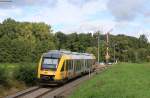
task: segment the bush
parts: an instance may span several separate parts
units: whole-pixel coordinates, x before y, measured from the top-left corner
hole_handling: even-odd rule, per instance
[[[0,67],[0,85],[3,85],[7,86],[8,84],[7,73],[5,72],[7,72],[5,67]]]
[[[23,81],[25,84],[29,86],[37,84],[36,83],[36,69],[35,64],[31,64],[21,63],[23,64],[19,64],[21,65],[17,67],[14,73],[14,78],[19,81]]]

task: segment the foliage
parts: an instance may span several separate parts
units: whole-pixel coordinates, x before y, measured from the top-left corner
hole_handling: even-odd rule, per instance
[[[112,34],[110,38],[111,40],[111,44],[110,46],[112,47],[110,47],[113,51],[114,49],[113,50],[114,46],[113,48],[114,44],[115,46],[116,59],[120,60],[118,61],[131,62],[143,62],[148,61],[148,58],[146,57],[150,56],[150,53],[148,52],[149,50],[149,48],[148,48],[150,45],[147,40],[145,36],[141,38],[141,36],[138,40],[138,38],[122,35],[112,36]],[[111,53],[112,55],[112,52]]]
[[[113,65],[108,71],[107,69],[104,73],[98,74],[90,79],[91,80],[86,81],[76,89],[70,97],[71,98],[150,98],[150,87],[149,83],[150,79],[149,75],[150,73],[150,64],[148,63],[139,64],[127,63],[119,63],[121,64]]]
[[[13,75],[16,80],[22,81],[26,84],[30,86],[31,85],[35,85],[36,83],[36,69],[35,65],[26,63],[21,63],[23,64],[19,64],[21,65],[17,67],[14,71]]]
[[[79,52],[86,52],[93,53],[96,57],[97,59],[97,47],[98,41],[97,43],[98,34],[97,32],[92,34],[93,33],[79,33],[75,32],[67,34],[64,33],[60,31],[53,34],[53,32],[51,26],[44,23],[38,23],[22,22],[18,22],[12,19],[9,18],[5,20],[0,24],[0,62],[4,63],[7,62],[11,63],[26,62],[37,62],[39,59],[42,53],[54,49],[64,49]],[[133,37],[124,35],[110,35],[109,50],[110,58],[111,56],[110,61],[114,61],[114,59],[123,62],[146,62],[150,61],[150,44],[147,39],[145,35],[142,35],[138,38]],[[106,47],[106,36],[100,32],[100,56],[99,54],[100,61],[105,61]],[[115,52],[115,57],[114,55]]]
[[[0,68],[0,85],[4,85],[7,86],[8,84],[7,72],[5,67],[3,66],[1,67]]]
[[[141,35],[139,38],[139,39],[134,37],[122,35],[113,36],[115,35],[110,35],[109,50],[110,58],[111,56],[110,61],[114,61],[114,59],[119,60],[117,61],[128,62],[143,62],[150,61],[149,56],[150,58],[150,49],[149,51],[150,44],[149,44],[145,35]],[[97,43],[98,45],[97,38],[98,34],[96,33],[93,34],[93,35],[90,33],[84,33],[76,34],[78,33],[65,34],[61,32],[57,32],[55,35],[59,44],[58,47],[58,49],[67,49],[73,51],[84,52],[93,53],[97,58]],[[106,36],[102,34],[100,36],[100,44],[99,42],[100,50],[100,61],[105,61],[106,45]],[[114,56],[114,52],[115,54],[115,59]]]
[[[0,24],[0,62],[8,62],[12,63],[16,62],[34,62],[38,60],[39,60],[41,54],[51,49],[55,49],[54,39],[53,36],[52,31],[50,26],[44,23],[37,23],[21,22],[17,22],[14,20],[9,18],[5,20],[4,20],[2,24]]]
[[[14,80],[13,73],[17,73],[15,71],[16,67],[20,66],[20,64],[18,63],[0,63],[0,98],[4,98],[4,97],[13,93],[15,93],[22,90],[27,88],[27,85],[21,81],[17,81],[15,78]]]

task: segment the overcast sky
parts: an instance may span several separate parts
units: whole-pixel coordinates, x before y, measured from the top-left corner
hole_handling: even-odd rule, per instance
[[[113,29],[112,34],[125,34],[130,36],[134,36],[138,37],[139,35],[144,33],[149,39],[150,41],[150,9],[149,4],[150,6],[150,0],[12,0],[12,2],[0,2],[0,22],[9,17],[14,19],[18,21],[23,21],[40,22],[44,22],[51,25],[54,31],[62,31],[66,33],[75,32],[94,32],[98,30],[105,32],[110,31],[108,30]],[[5,0],[0,0],[0,1],[4,1]]]

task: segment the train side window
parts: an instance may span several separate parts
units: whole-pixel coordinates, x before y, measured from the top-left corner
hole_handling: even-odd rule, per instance
[[[81,70],[81,60],[79,60],[79,70]]]
[[[77,72],[78,69],[78,60],[76,60],[76,63],[75,68]]]
[[[84,67],[84,60],[82,58],[81,62],[82,61],[81,69],[85,68]]]
[[[89,69],[91,65],[91,60],[89,60]]]
[[[85,67],[85,60],[83,60],[83,70]]]
[[[72,68],[72,60],[70,60],[70,71]]]
[[[89,69],[90,64],[90,60],[88,58],[88,60],[87,64],[88,62],[87,66]]]
[[[64,62],[62,66],[61,71],[64,71],[65,61]]]
[[[73,58],[72,63],[72,69],[75,70],[74,68],[75,66],[74,67],[75,60]]]
[[[82,59],[82,65],[84,68],[84,59]]]
[[[76,63],[75,68],[77,72],[78,66],[78,61],[76,59]]]
[[[80,60],[78,60],[78,70],[80,70]]]
[[[68,69],[68,64],[69,66],[68,61],[68,60],[66,60],[66,72]]]
[[[77,60],[77,72],[79,68],[79,60]]]
[[[79,60],[77,60],[77,72],[79,68]]]
[[[73,68],[73,60],[69,61],[71,62],[71,71]]]
[[[70,60],[70,61],[70,68],[72,71],[73,67],[72,68],[73,64],[72,60]]]
[[[86,60],[86,69],[88,66],[88,60]]]
[[[68,70],[72,69],[71,68],[71,60],[68,60]]]
[[[70,71],[72,68],[72,60],[70,60]]]
[[[89,58],[89,69],[91,65],[91,60]]]
[[[81,63],[79,59],[79,61],[78,70],[80,70],[80,67]]]
[[[89,68],[91,65],[91,60],[89,60]]]
[[[69,60],[67,60],[68,71],[70,68]]]
[[[82,64],[81,60],[79,60],[79,70],[81,70],[81,66]]]
[[[79,68],[79,60],[77,60],[77,72]]]
[[[88,60],[88,69],[90,66],[90,60]]]
[[[67,71],[69,67],[69,63],[68,65],[69,61],[67,59],[66,61],[66,69]]]
[[[86,67],[86,59],[85,61],[85,69]]]
[[[74,62],[75,72],[77,69],[77,60],[74,61],[75,63]]]

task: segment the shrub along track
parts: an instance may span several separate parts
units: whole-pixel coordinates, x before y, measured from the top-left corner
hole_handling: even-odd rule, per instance
[[[89,78],[93,76],[93,75],[103,71],[103,70],[107,68],[108,67],[105,66],[97,68],[99,70],[95,71],[89,75],[87,75],[80,77],[76,79],[74,79],[70,81],[62,86],[58,87],[51,86],[50,88],[50,86],[46,87],[37,87],[39,86],[29,88],[29,89],[24,90],[17,93],[16,94],[5,97],[6,98],[64,98],[68,96],[73,90],[76,87],[81,83],[86,80],[91,79]]]

